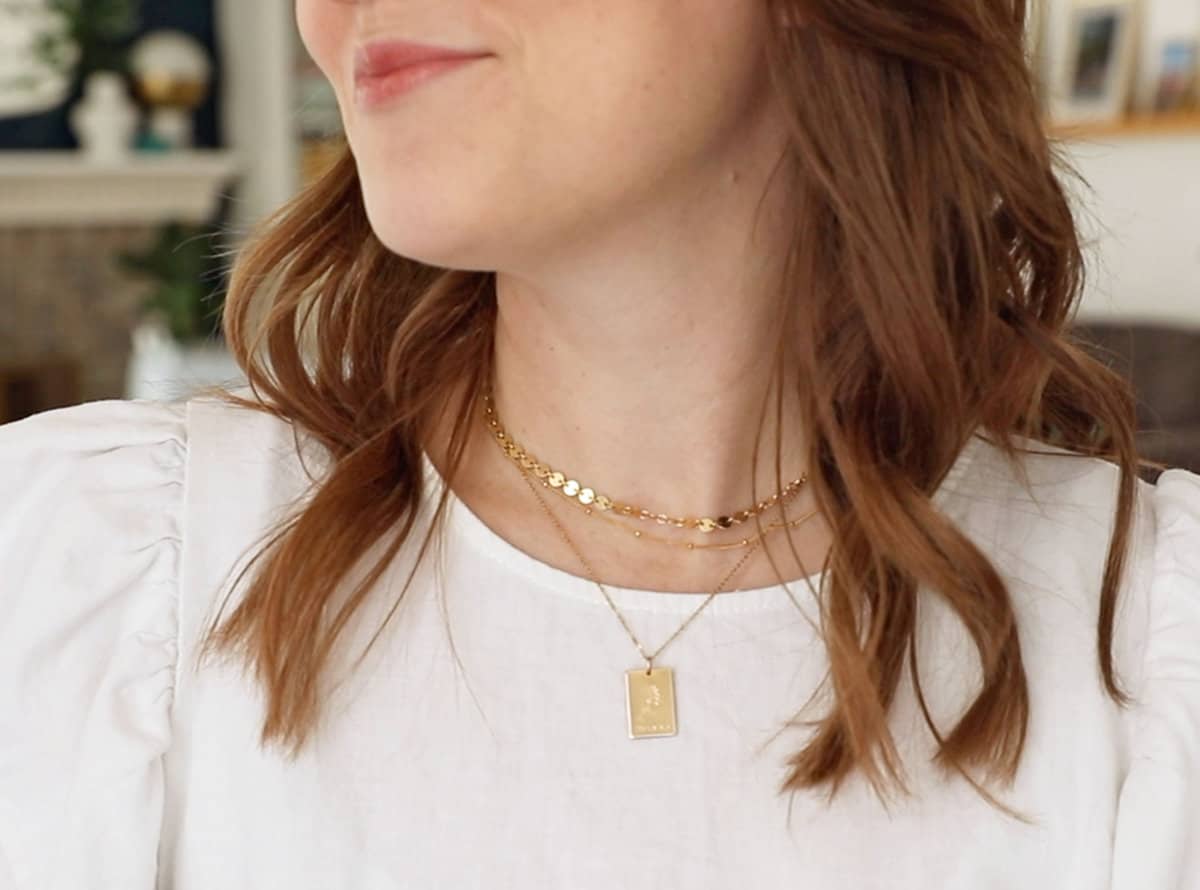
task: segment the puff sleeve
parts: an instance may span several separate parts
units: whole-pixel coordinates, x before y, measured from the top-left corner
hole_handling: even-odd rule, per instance
[[[1113,890],[1200,890],[1200,475],[1173,468],[1162,473],[1152,493],[1154,525],[1153,559],[1143,657],[1134,705],[1127,713],[1130,760],[1119,798],[1113,865]]]
[[[164,800],[162,756],[168,746],[177,652],[177,581],[181,552],[181,511],[186,453],[184,403],[106,400],[50,411],[0,427],[0,887],[22,890],[72,887],[153,888]]]

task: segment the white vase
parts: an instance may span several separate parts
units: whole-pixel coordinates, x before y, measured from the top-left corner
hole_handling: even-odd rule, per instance
[[[119,73],[112,71],[95,71],[88,75],[84,85],[84,96],[69,111],[69,122],[84,154],[91,160],[106,163],[119,162],[129,154],[138,124],[139,112],[137,106],[129,96],[124,79]]]
[[[232,355],[222,343],[179,344],[161,323],[147,320],[138,325],[132,333],[132,351],[126,373],[125,398],[171,400],[186,397],[200,388],[215,384],[238,386],[245,385],[245,378]]]
[[[144,35],[134,43],[129,52],[130,69],[141,96],[150,106],[147,129],[160,142],[172,149],[190,149],[194,144],[193,113],[206,97],[212,81],[212,62],[205,47],[191,35],[175,29],[160,29]]]
[[[190,109],[167,106],[161,106],[150,109],[147,129],[164,144],[173,149],[184,149],[192,147],[194,143],[194,126]]]

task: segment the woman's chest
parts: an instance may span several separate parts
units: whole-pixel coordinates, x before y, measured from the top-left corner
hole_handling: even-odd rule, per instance
[[[801,615],[729,615],[696,625],[661,657],[675,672],[677,735],[661,738],[629,739],[624,671],[638,665],[637,654],[604,612],[574,609],[527,614],[522,603],[484,604],[470,617],[461,602],[444,617],[415,608],[400,615],[398,627],[338,689],[311,745],[294,763],[255,749],[256,697],[231,676],[197,685],[182,727],[186,737],[169,765],[164,874],[178,890],[213,886],[314,888],[521,887],[620,888],[709,887],[1001,888],[1051,885],[1082,890],[1106,886],[1118,778],[1115,748],[1095,727],[1101,716],[1083,695],[1069,704],[1036,695],[1027,756],[1016,784],[1003,798],[1034,821],[1025,825],[993,808],[960,779],[940,777],[929,763],[922,719],[911,694],[902,694],[893,714],[913,794],[882,804],[861,780],[852,779],[829,804],[821,791],[780,792],[790,757],[808,736],[804,726],[784,726],[820,685],[827,664]],[[674,618],[644,615],[633,618],[646,637],[662,636]]]

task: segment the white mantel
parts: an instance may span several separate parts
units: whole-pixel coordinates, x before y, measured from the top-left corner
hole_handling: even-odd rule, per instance
[[[217,209],[219,196],[232,184],[239,171],[236,154],[225,150],[183,150],[157,153],[135,152],[126,160],[114,163],[97,163],[76,150],[0,151],[0,226],[46,225],[155,224],[169,220],[198,223],[208,220]]]

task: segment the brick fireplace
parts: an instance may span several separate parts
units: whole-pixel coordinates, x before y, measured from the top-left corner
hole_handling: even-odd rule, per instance
[[[140,249],[153,237],[153,227],[142,225],[102,226],[0,226],[0,421],[65,404],[122,396],[131,335],[139,306],[149,287],[145,282],[132,279],[116,267],[115,257],[119,251]]]
[[[155,156],[137,156],[119,165],[96,165],[69,151],[5,152],[0,152],[0,423],[70,403],[124,397],[126,368],[132,351],[131,333],[139,319],[142,304],[155,285],[120,269],[116,258],[122,251],[141,251],[154,242],[160,224],[172,218],[193,223],[213,218],[222,194],[236,177],[236,159],[226,151],[181,151]]]

